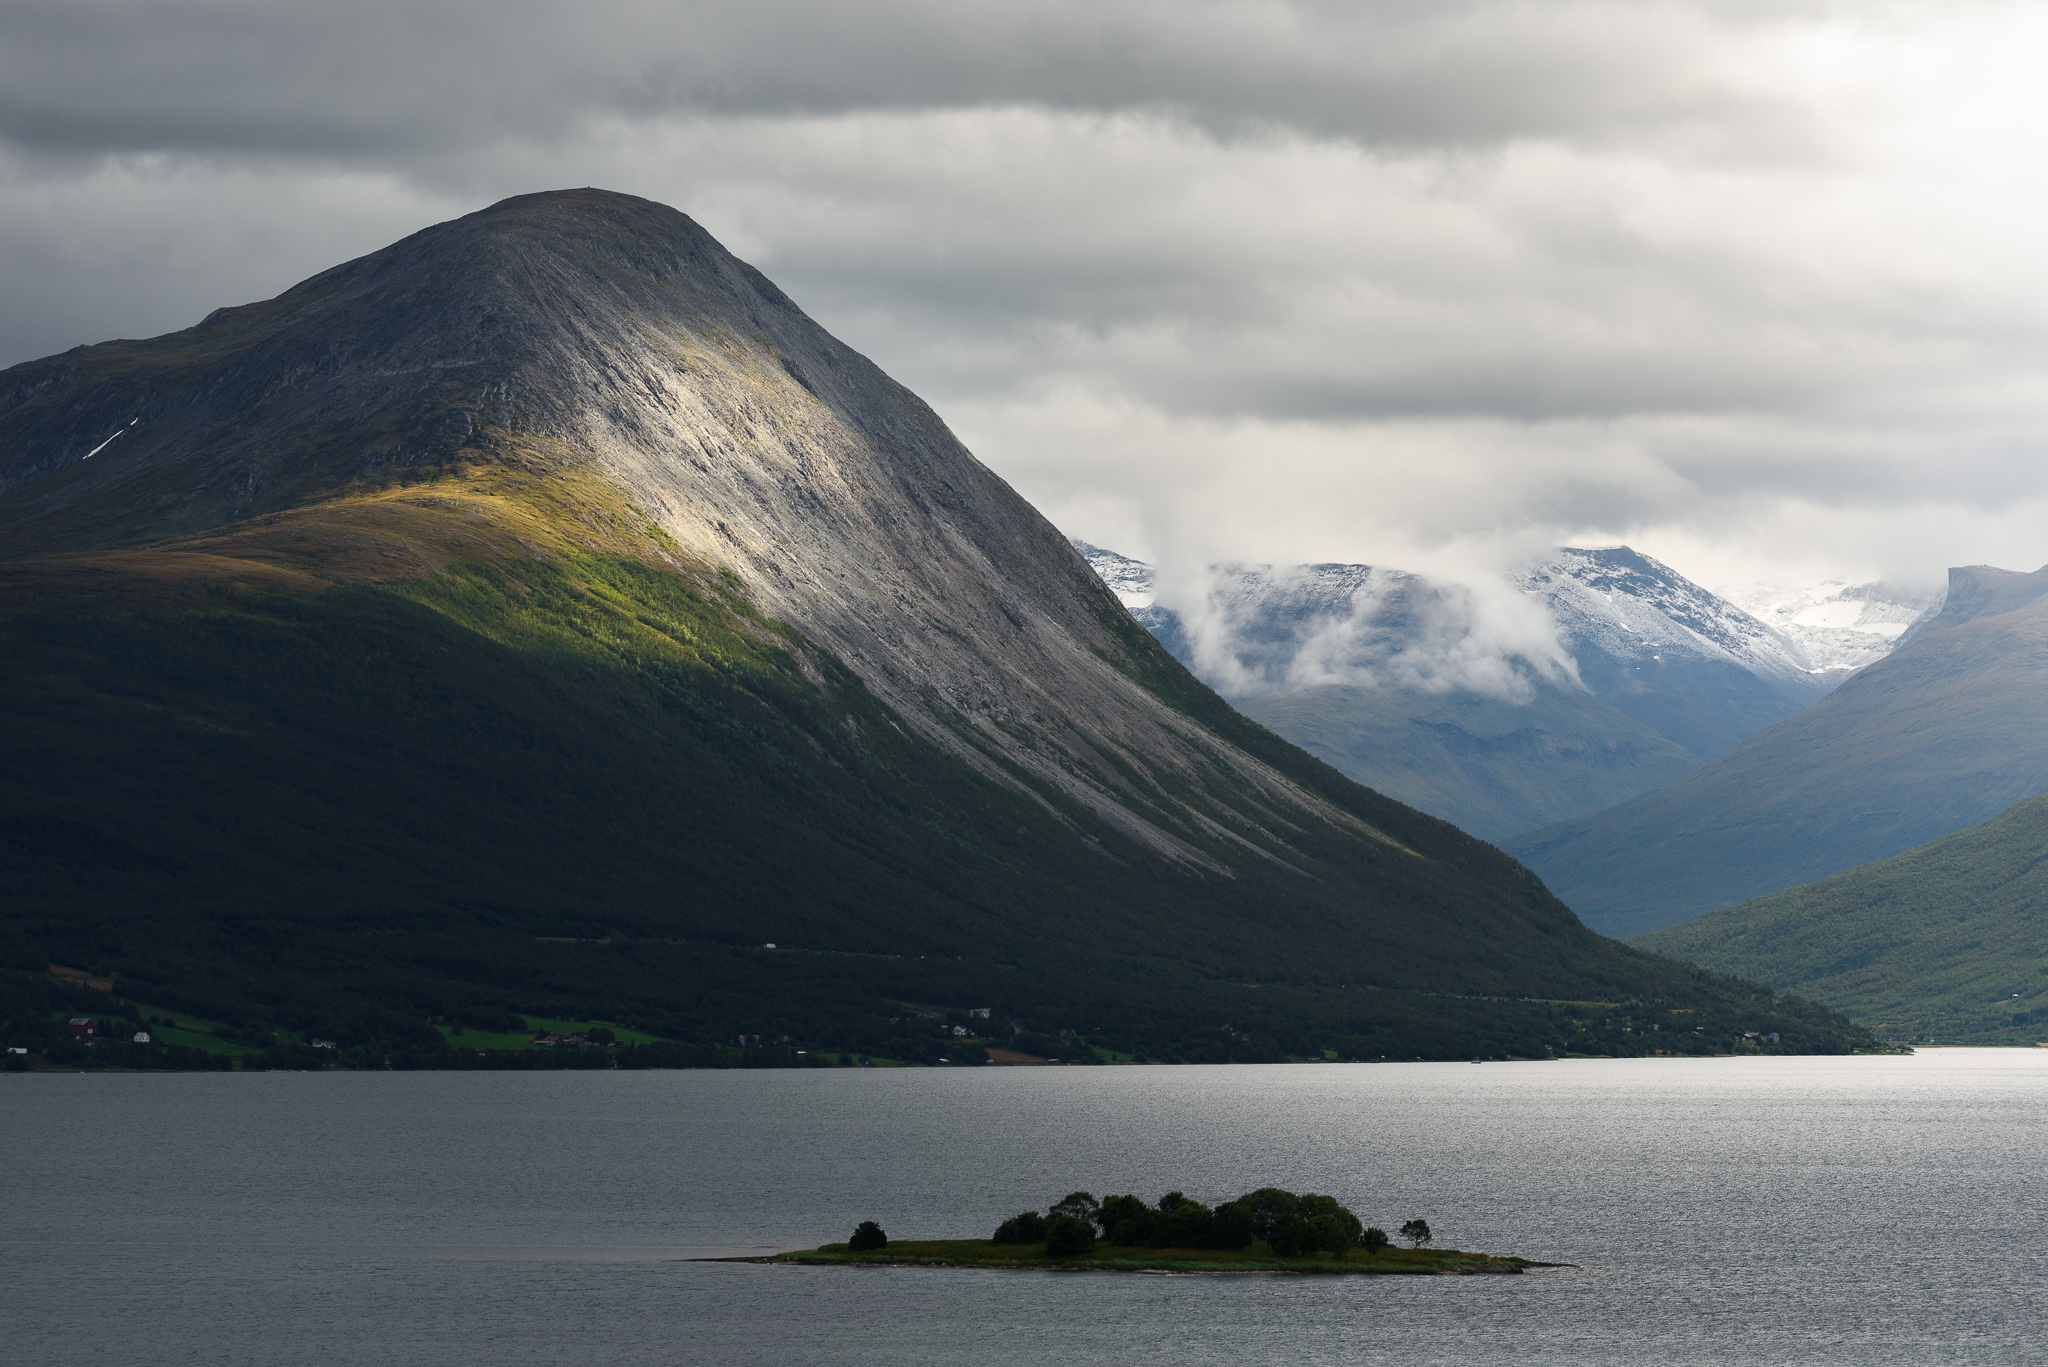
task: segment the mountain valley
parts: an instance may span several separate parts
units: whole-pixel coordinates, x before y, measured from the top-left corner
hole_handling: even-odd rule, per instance
[[[1859,671],[1814,707],[1762,732],[1692,776],[1604,811],[1508,839],[1502,846],[1529,863],[1596,928],[1618,936],[1647,932],[1897,854],[1991,817],[2023,798],[2048,790],[2048,570],[2025,574],[1979,566],[1953,569],[1943,608],[1905,633],[1895,651]]]

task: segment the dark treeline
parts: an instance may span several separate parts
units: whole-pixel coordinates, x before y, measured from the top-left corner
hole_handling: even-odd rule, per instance
[[[66,1065],[195,1068],[362,1068],[529,1070],[599,1068],[785,1068],[849,1066],[863,1059],[886,1064],[973,1066],[989,1063],[989,1046],[1086,1065],[1111,1057],[1163,1063],[1275,1063],[1294,1058],[1376,1061],[1557,1057],[1570,1053],[1640,1056],[1658,1053],[1795,1052],[1850,1045],[1808,1035],[1780,1000],[1740,1014],[1639,1004],[1591,1008],[1539,1003],[1493,1003],[1498,1029],[1475,1030],[1470,1013],[1454,1015],[1421,994],[1316,992],[1277,985],[1259,990],[1239,1025],[1196,1026],[1154,1015],[1060,1031],[1057,1016],[1030,1019],[997,1005],[986,1018],[962,1008],[916,1008],[874,997],[838,1013],[785,1017],[738,1016],[741,1028],[607,997],[558,998],[545,1006],[553,1019],[607,1020],[665,1038],[657,1043],[586,1049],[479,1049],[459,1033],[450,1039],[435,1023],[481,1031],[524,1032],[527,1018],[503,1005],[423,995],[413,1014],[335,992],[319,981],[300,979],[304,997],[279,1000],[274,992],[196,991],[121,977],[112,993],[59,982],[24,967],[0,972],[0,1047],[21,1048]],[[243,1047],[235,1057],[160,1042],[146,1049],[115,1048],[135,1031],[150,1028],[160,1010],[206,1018],[216,1039]],[[1307,1014],[1348,1008],[1375,1011],[1366,1023],[1336,1017],[1325,1030],[1273,1020],[1262,1012]],[[114,1021],[87,1050],[63,1023],[73,1013]],[[332,1050],[281,1042],[291,1034],[329,1040]],[[1782,1039],[1736,1044],[1744,1029],[1779,1033]]]

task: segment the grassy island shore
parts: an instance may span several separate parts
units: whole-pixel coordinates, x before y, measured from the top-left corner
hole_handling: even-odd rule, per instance
[[[1266,1186],[1212,1208],[1175,1190],[1151,1204],[1131,1194],[1097,1197],[1075,1190],[1040,1213],[1029,1210],[1002,1221],[989,1240],[892,1240],[876,1221],[861,1221],[848,1242],[760,1257],[711,1260],[808,1265],[1080,1270],[1200,1274],[1513,1275],[1532,1267],[1561,1266],[1522,1259],[1424,1247],[1434,1239],[1427,1221],[1413,1217],[1398,1228],[1409,1249],[1395,1248],[1386,1230],[1366,1224],[1333,1197]]]
[[[1340,1255],[1325,1253],[1307,1257],[1280,1258],[1262,1241],[1237,1250],[1118,1247],[1101,1243],[1088,1252],[1054,1257],[1041,1245],[1002,1244],[984,1240],[890,1241],[885,1248],[858,1252],[845,1243],[741,1261],[814,1265],[1148,1272],[1212,1274],[1516,1275],[1531,1267],[1561,1266],[1520,1259],[1451,1250],[1383,1248],[1372,1254],[1355,1247]]]

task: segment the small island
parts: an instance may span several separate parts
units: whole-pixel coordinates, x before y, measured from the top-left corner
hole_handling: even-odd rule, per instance
[[[1152,1206],[1136,1196],[1072,1193],[1043,1212],[1027,1211],[1002,1222],[989,1240],[891,1240],[875,1221],[863,1221],[847,1242],[744,1261],[784,1264],[1112,1271],[1207,1274],[1263,1273],[1399,1275],[1521,1274],[1527,1268],[1563,1265],[1429,1247],[1433,1239],[1426,1220],[1410,1219],[1397,1232],[1408,1247],[1398,1247],[1383,1229],[1366,1225],[1332,1197],[1266,1187],[1213,1207],[1171,1191]]]

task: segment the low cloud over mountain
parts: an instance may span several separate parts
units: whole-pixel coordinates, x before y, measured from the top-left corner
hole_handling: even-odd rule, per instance
[[[1628,547],[1552,550],[1498,578],[1465,585],[1375,566],[1214,567],[1201,581],[1160,580],[1146,563],[1077,541],[1101,577],[1172,652],[1249,714],[1358,779],[1493,839],[1607,806],[1671,782],[1822,697],[1850,671],[1816,663],[1805,643]],[[1824,603],[1854,592],[1857,613],[1910,618],[1918,612],[1875,586],[1836,588]],[[1869,653],[1898,634],[1851,633],[1853,649]],[[1814,638],[1832,652],[1850,648],[1831,635]]]

